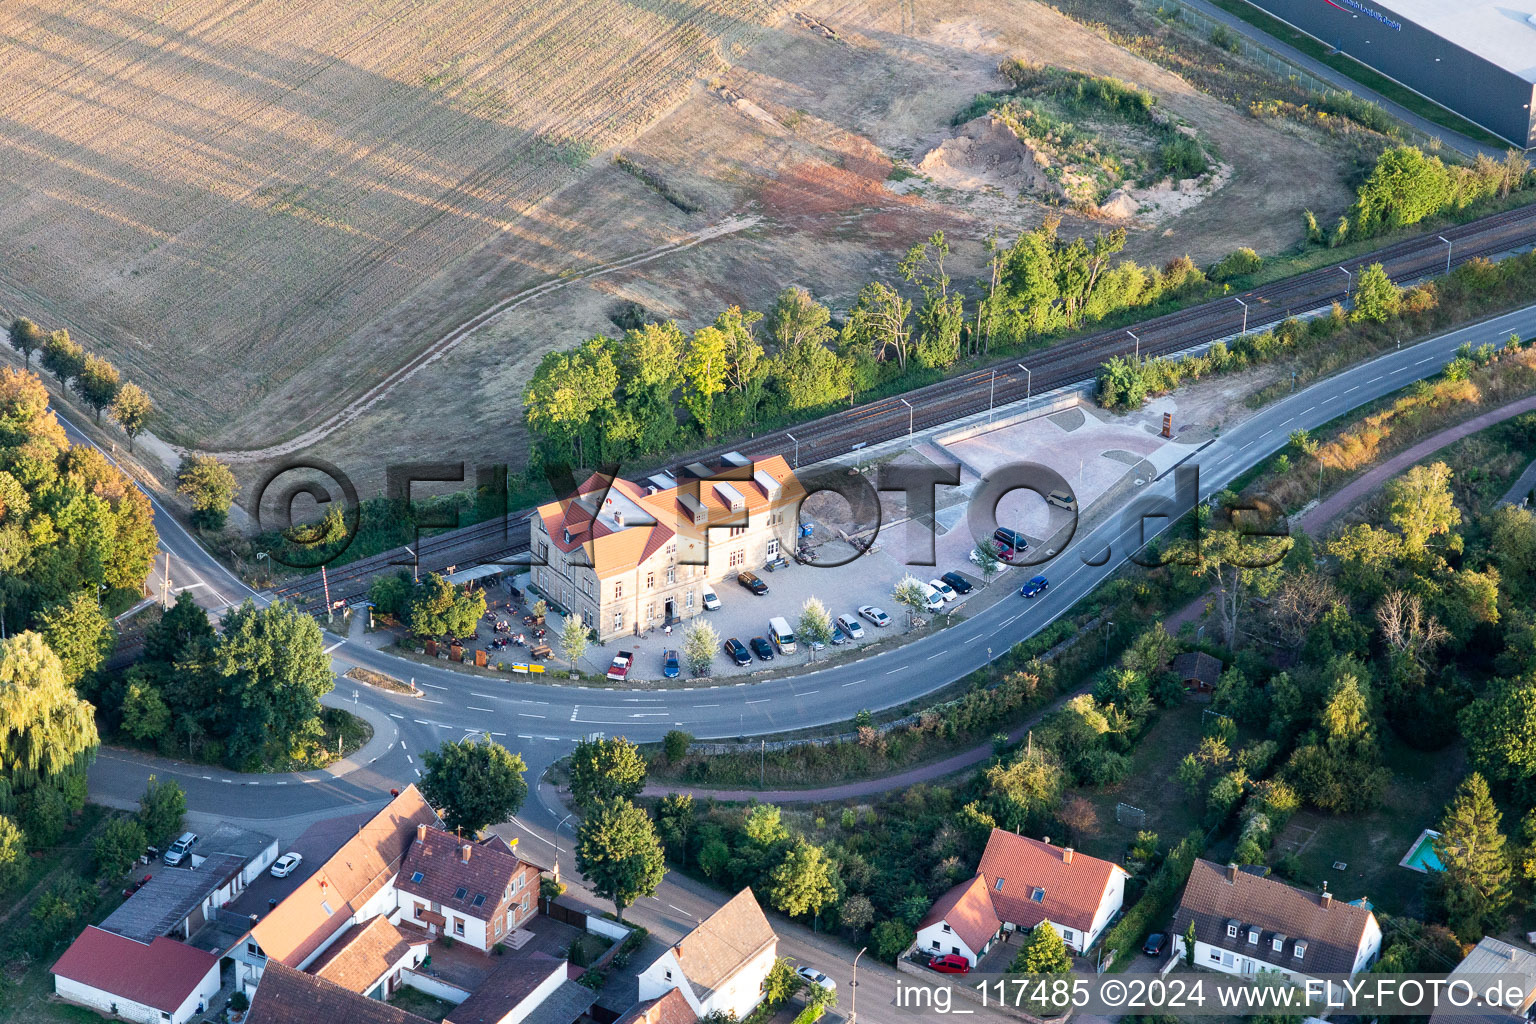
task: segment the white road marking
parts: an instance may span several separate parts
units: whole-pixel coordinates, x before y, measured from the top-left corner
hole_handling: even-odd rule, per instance
[[[422,682],[419,685],[433,688],[441,690],[445,690],[449,687],[439,685]]]
[[[892,675],[897,673],[903,670],[904,666],[902,666],[888,671],[885,675]]]
[[[404,716],[399,714],[393,713],[389,713],[390,717],[398,719],[403,720]]]
[[[694,708],[706,708],[719,707],[719,704],[707,704],[703,705],[693,705]]]
[[[328,654],[343,645],[346,641],[340,641],[330,646],[323,649],[323,653]]]
[[[492,709],[473,706],[466,706],[466,709],[479,712],[490,713],[494,713]]]
[[[931,661],[943,656],[949,652],[941,651],[925,659]]]
[[[495,695],[471,691],[471,695],[491,699],[500,699],[498,695]]]
[[[421,720],[417,719],[419,720],[414,720],[416,724],[430,725],[431,723],[425,720]]]
[[[1348,394],[1359,389],[1359,384],[1346,390],[1343,394]]]
[[[767,702],[766,698],[762,699],[750,700],[745,703],[748,705]]]
[[[807,696],[814,694],[819,693],[819,690],[810,690],[802,692],[798,696],[802,697]]]
[[[528,713],[518,713],[518,717],[525,717],[538,719],[542,719],[546,718],[546,716]]]
[[[1430,362],[1437,357],[1431,356],[1412,364],[1416,366],[1426,363]]]
[[[443,704],[443,701],[423,697],[418,699],[422,701],[422,702],[435,704],[439,705]]]
[[[414,764],[414,760],[411,755],[407,754],[408,763]]]
[[[1373,383],[1382,379],[1384,375],[1378,375],[1378,376],[1370,379],[1365,383]]]

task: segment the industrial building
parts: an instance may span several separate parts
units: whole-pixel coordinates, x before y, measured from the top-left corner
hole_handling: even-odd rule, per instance
[[[1247,0],[1255,6],[1455,112],[1524,150],[1536,146],[1536,0]]]

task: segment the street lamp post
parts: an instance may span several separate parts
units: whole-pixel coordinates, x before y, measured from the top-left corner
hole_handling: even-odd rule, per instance
[[[1026,401],[1029,400],[1032,394],[1032,373],[1023,363],[1015,364],[1026,373]]]
[[[914,411],[913,406],[904,399],[897,399],[909,409],[909,438],[913,437]]]
[[[1453,245],[1451,241],[1442,236],[1436,236],[1439,240],[1447,245],[1446,268],[1446,273],[1449,274],[1451,269],[1451,262]]]
[[[798,439],[786,431],[785,436],[791,440],[795,444],[794,453],[794,467],[798,469]]]
[[[857,972],[858,962],[868,947],[863,947],[856,955],[852,967],[852,976],[851,983],[852,997],[849,1015],[846,1024],[856,1024],[857,1014],[856,1006],[857,1000]]]
[[[1341,265],[1337,268],[1346,275],[1347,280],[1346,291],[1346,298],[1352,287],[1352,273],[1346,268]]]
[[[556,855],[555,858],[555,874],[558,880],[559,871],[560,849],[560,830],[575,814],[574,810],[559,821],[554,831]]]
[[[995,391],[996,369],[994,368],[991,372],[990,388],[989,393],[989,415],[988,422],[991,423],[995,401]]]
[[[1104,663],[1107,665],[1111,632],[1115,624],[1113,621],[1107,621],[1105,627],[1105,644]]]
[[[1240,298],[1234,297],[1232,299],[1243,307],[1243,317],[1241,334],[1246,337],[1249,308],[1249,305]]]
[[[1134,339],[1135,343],[1135,358],[1139,363],[1139,336],[1127,329],[1126,333]]]

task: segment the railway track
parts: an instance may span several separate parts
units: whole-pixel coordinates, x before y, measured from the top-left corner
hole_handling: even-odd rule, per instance
[[[1536,206],[1525,206],[1447,229],[1439,235],[1407,239],[1362,256],[1139,323],[1134,328],[1098,332],[1020,357],[1007,359],[907,393],[854,406],[786,430],[696,452],[676,460],[679,465],[716,459],[728,451],[739,451],[751,458],[798,454],[798,462],[818,462],[1027,397],[1092,378],[1104,361],[1117,355],[1163,356],[1241,332],[1245,321],[1249,331],[1266,328],[1291,315],[1346,298],[1355,273],[1378,261],[1393,279],[1402,282],[1445,271],[1448,250],[1452,266],[1536,242]],[[511,558],[528,550],[527,511],[421,540],[415,561],[423,572],[441,571],[449,566]],[[330,600],[352,600],[364,594],[373,575],[414,561],[409,549],[400,549],[329,570]],[[314,599],[325,589],[319,572],[273,590],[278,597]]]

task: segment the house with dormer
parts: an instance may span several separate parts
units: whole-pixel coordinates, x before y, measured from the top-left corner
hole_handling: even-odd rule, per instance
[[[1175,955],[1183,955],[1186,934],[1192,921],[1195,933],[1194,966],[1229,974],[1252,977],[1267,971],[1300,985],[1318,975],[1353,975],[1369,966],[1380,953],[1382,932],[1373,912],[1365,904],[1340,901],[1325,889],[1320,893],[1307,892],[1260,873],[1264,869],[1247,869],[1197,859],[1170,927]]]
[[[532,582],[537,591],[562,611],[579,613],[604,642],[689,618],[702,611],[705,586],[794,553],[797,507],[804,493],[788,463],[778,456],[755,462],[734,451],[723,456],[719,466],[690,465],[677,474],[659,473],[639,482],[594,473],[569,498],[540,506],[531,521]]]
[[[749,887],[741,891],[647,967],[638,977],[638,999],[642,1004],[666,999],[669,1005],[678,998],[669,994],[677,991],[696,1019],[718,1012],[744,1019],[763,1000],[763,985],[777,955],[777,937]]]
[[[444,935],[489,954],[499,944],[508,943],[514,932],[537,912],[540,868],[519,859],[505,841],[494,835],[476,844],[422,823],[409,846],[395,884],[402,918],[433,936]]]
[[[959,954],[976,964],[1000,935],[1015,930],[1028,930],[1045,921],[1060,935],[1067,946],[1079,955],[1092,947],[1122,907],[1127,873],[1121,866],[1060,846],[1000,829],[993,829],[974,878],[955,886],[936,901],[917,927],[916,949],[937,954]]]

